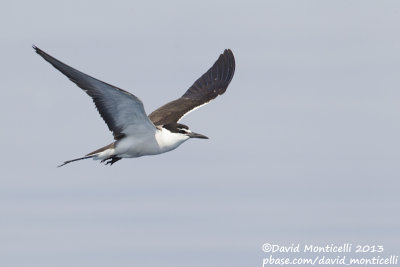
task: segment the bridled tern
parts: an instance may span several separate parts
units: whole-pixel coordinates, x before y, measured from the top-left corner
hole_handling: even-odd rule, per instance
[[[235,68],[235,60],[231,49],[226,49],[219,57],[212,67],[195,82],[181,97],[162,106],[147,116],[142,101],[131,93],[101,81],[83,73],[61,62],[37,47],[33,46],[37,53],[87,93],[92,99],[101,116],[114,136],[115,141],[82,157],[66,161],[61,166],[76,161],[91,158],[111,165],[123,158],[132,158],[163,153],[173,150],[190,138],[197,138],[208,139],[208,137],[191,131],[188,126],[179,123],[180,119],[190,112],[204,105],[225,92],[234,74]]]

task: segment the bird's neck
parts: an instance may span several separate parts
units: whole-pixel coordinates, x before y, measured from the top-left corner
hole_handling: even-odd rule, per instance
[[[184,142],[189,139],[189,137],[181,134],[175,133],[172,132],[164,128],[158,128],[157,132],[156,130],[155,138],[159,146],[162,151],[167,151],[172,150],[176,148]]]

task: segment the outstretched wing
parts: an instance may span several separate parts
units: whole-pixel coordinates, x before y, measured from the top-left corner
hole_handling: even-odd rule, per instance
[[[137,97],[128,92],[87,75],[65,64],[46,53],[37,47],[33,46],[36,52],[48,62],[65,75],[72,81],[85,91],[93,100],[97,109],[109,128],[113,133],[115,141],[126,135],[134,135],[149,131],[155,131],[156,129],[153,123],[150,121],[145,112],[143,104]]]
[[[166,104],[154,111],[149,116],[150,120],[156,125],[163,125],[177,122],[185,115],[191,111],[201,106],[206,104],[219,95],[222,95],[226,90],[234,74],[235,68],[235,61],[233,53],[230,49],[226,49],[223,54],[220,55],[218,59],[211,68],[196,81],[185,93],[182,97]]]

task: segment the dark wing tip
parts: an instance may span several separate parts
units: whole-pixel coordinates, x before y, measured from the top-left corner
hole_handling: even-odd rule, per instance
[[[186,92],[183,96],[188,98],[200,100],[204,100],[205,103],[224,93],[232,79],[235,71],[235,59],[233,53],[230,49],[225,49],[224,51],[210,69],[197,80]]]
[[[59,67],[58,67],[53,63],[58,62],[58,60],[54,58],[36,46],[34,45],[32,45],[32,47],[38,55],[39,55],[51,64],[56,68],[59,69]]]
[[[151,113],[149,117],[155,125],[164,125],[170,123],[176,123],[186,114],[195,108],[207,103],[218,96],[224,93],[233,77],[235,70],[235,59],[233,53],[230,49],[225,49],[224,51],[218,58],[211,68],[198,79],[185,93],[182,97],[166,104]]]
[[[227,67],[227,72],[226,81],[228,81],[228,83],[232,80],[235,70],[235,60],[233,52],[229,49],[225,49],[223,54],[221,56],[225,57],[224,58],[224,65],[226,69]]]
[[[220,54],[223,56],[227,59],[231,61],[229,62],[234,64],[232,65],[235,65],[235,62],[234,55],[231,49],[225,49],[223,53],[224,54]]]
[[[38,55],[39,55],[51,64],[56,68],[61,71],[59,66],[56,65],[59,65],[54,63],[60,63],[64,65],[65,64],[61,62],[48,54],[36,46],[34,45],[32,45],[32,47]]]
[[[42,52],[37,46],[33,44],[32,47],[35,51],[35,52],[39,54],[41,52]]]

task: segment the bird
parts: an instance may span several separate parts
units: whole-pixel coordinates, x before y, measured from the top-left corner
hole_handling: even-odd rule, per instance
[[[92,99],[98,111],[112,133],[115,141],[81,157],[65,161],[57,167],[63,166],[69,163],[90,158],[111,165],[124,158],[135,158],[143,156],[161,154],[175,149],[190,138],[208,139],[207,136],[191,131],[187,125],[179,123],[183,116],[208,103],[219,95],[224,94],[233,77],[235,70],[235,59],[231,49],[225,49],[210,69],[194,82],[181,97],[169,102],[147,115],[142,102],[138,97],[122,89],[94,78],[67,65],[33,45],[35,52],[87,93]]]

